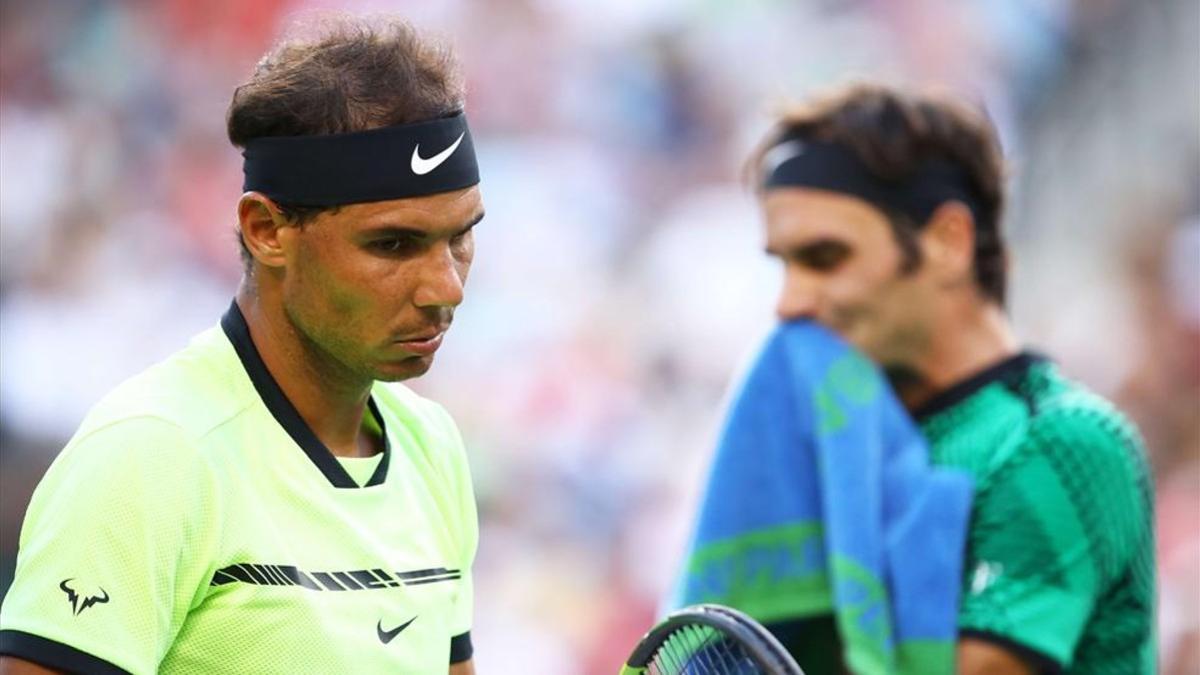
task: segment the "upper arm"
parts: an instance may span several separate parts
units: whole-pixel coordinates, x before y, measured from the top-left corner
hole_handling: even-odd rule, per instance
[[[453,521],[458,545],[456,565],[461,571],[461,577],[458,581],[451,618],[451,633],[460,644],[466,634],[466,644],[469,645],[469,634],[473,621],[473,579],[472,568],[478,545],[478,516],[468,459],[461,433],[452,418],[442,406],[429,401],[437,432],[435,440],[444,477],[451,497],[444,510]]]
[[[1035,416],[1023,445],[979,487],[973,510],[959,623],[962,633],[976,641],[1027,650],[1025,662],[1041,660],[1041,670],[1070,665],[1098,600],[1126,566],[1135,548],[1144,544],[1149,520],[1143,470],[1138,464],[1140,455],[1135,442],[1098,421],[1094,414],[1058,410]],[[991,654],[990,650],[971,649],[969,653]]]
[[[34,663],[17,658],[5,656],[0,656],[0,675],[58,675],[59,671],[51,670]]]
[[[451,603],[449,617],[451,674],[473,673],[471,662],[473,648],[470,632],[473,624],[474,590],[472,569],[478,543],[478,525],[477,510],[467,455],[461,433],[449,413],[440,405],[431,401],[426,401],[430,422],[427,427],[431,433],[430,440],[434,450],[448,500],[442,507],[444,514],[454,526],[457,548],[454,564],[462,574],[455,582],[455,592]]]
[[[458,580],[451,620],[452,624],[451,659],[464,659],[451,664],[450,675],[472,675],[474,671],[472,658],[473,650],[470,633],[473,623],[474,594],[473,573],[472,569],[478,541],[478,527],[474,493],[461,438],[455,426],[454,435],[457,440],[458,454],[456,465],[456,480],[459,494],[460,532],[462,543],[460,563],[463,576]]]
[[[1035,672],[1028,663],[1014,653],[992,643],[967,637],[960,639],[957,648],[957,659],[956,672],[960,675],[1034,675]]]
[[[14,579],[0,611],[0,653],[68,671],[110,672],[114,669],[138,673],[154,672],[191,607],[205,587],[204,572],[210,530],[200,525],[211,518],[216,507],[208,495],[209,478],[181,429],[153,418],[121,421],[75,439],[52,466],[35,491],[22,528]]]

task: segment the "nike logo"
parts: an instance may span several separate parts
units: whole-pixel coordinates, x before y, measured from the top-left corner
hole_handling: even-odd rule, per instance
[[[976,567],[972,576],[970,591],[972,595],[979,595],[989,588],[1003,573],[1003,566],[999,563],[986,561],[982,561]]]
[[[805,144],[797,140],[793,140],[779,144],[766,153],[763,158],[761,163],[762,167],[762,174],[764,177],[769,176],[784,163],[803,154],[806,151]]]
[[[384,644],[388,644],[401,632],[411,624],[417,617],[414,616],[412,619],[389,631],[385,631],[382,626],[382,621],[381,619],[377,625],[377,635],[380,641]]]
[[[102,595],[98,596],[95,595],[83,597],[74,589],[68,586],[67,582],[72,581],[74,578],[66,578],[60,582],[59,588],[66,593],[73,610],[73,614],[77,616],[92,605],[108,603],[110,599],[108,594],[102,587],[99,589]]]
[[[429,158],[424,158],[419,155],[419,143],[414,149],[411,160],[411,168],[414,174],[419,175],[424,175],[434,170],[445,161],[448,157],[454,153],[465,135],[464,131],[450,146],[441,152]]]

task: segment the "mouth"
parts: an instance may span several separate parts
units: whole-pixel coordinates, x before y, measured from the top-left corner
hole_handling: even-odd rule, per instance
[[[411,354],[425,356],[433,354],[440,346],[449,325],[427,330],[412,336],[407,336],[396,339],[393,343]]]

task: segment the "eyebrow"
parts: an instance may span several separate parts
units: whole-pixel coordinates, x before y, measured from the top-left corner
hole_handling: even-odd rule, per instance
[[[794,245],[787,245],[783,247],[774,247],[770,245],[765,246],[764,250],[767,255],[779,257],[794,256],[800,256],[822,246],[833,245],[837,246],[850,247],[847,243],[839,239],[831,237],[820,237],[815,239]]]
[[[376,227],[371,227],[364,230],[360,233],[369,236],[383,236],[425,238],[430,236],[430,231],[399,225],[383,225]],[[482,220],[487,213],[481,211],[460,228],[453,232],[450,236],[455,237],[464,234],[470,230]]]
[[[484,219],[486,212],[481,210],[478,214],[473,217],[467,224],[456,233],[456,235],[464,234]]]

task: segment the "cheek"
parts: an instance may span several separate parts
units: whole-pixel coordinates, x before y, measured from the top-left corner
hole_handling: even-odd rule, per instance
[[[460,250],[455,252],[454,256],[455,260],[455,267],[461,281],[465,284],[472,264],[475,252],[475,246],[473,237],[473,233],[470,233]]]
[[[924,292],[924,287],[912,276],[903,276],[888,284],[880,291],[875,308],[878,318],[876,331],[878,340],[890,346],[889,350],[896,356],[911,353],[912,346],[921,344],[925,339],[928,320],[926,314],[931,306]]]
[[[861,260],[834,277],[826,287],[826,299],[835,325],[840,325],[853,341],[864,340],[867,334],[887,333],[894,324],[905,316],[908,303],[905,298],[904,279],[900,277],[893,261],[885,260]]]
[[[379,295],[378,287],[366,276],[364,266],[335,251],[318,249],[314,246],[301,250],[295,265],[289,272],[291,277],[285,291],[293,313],[303,317],[310,328],[319,329],[323,335],[356,333],[375,310],[375,296]]]
[[[874,313],[873,307],[881,301],[887,292],[887,285],[884,279],[880,278],[877,270],[857,266],[845,270],[832,278],[826,287],[827,302],[834,310],[845,314],[856,315]]]
[[[465,285],[471,268],[471,260],[469,259],[456,261],[455,268],[461,283]]]

